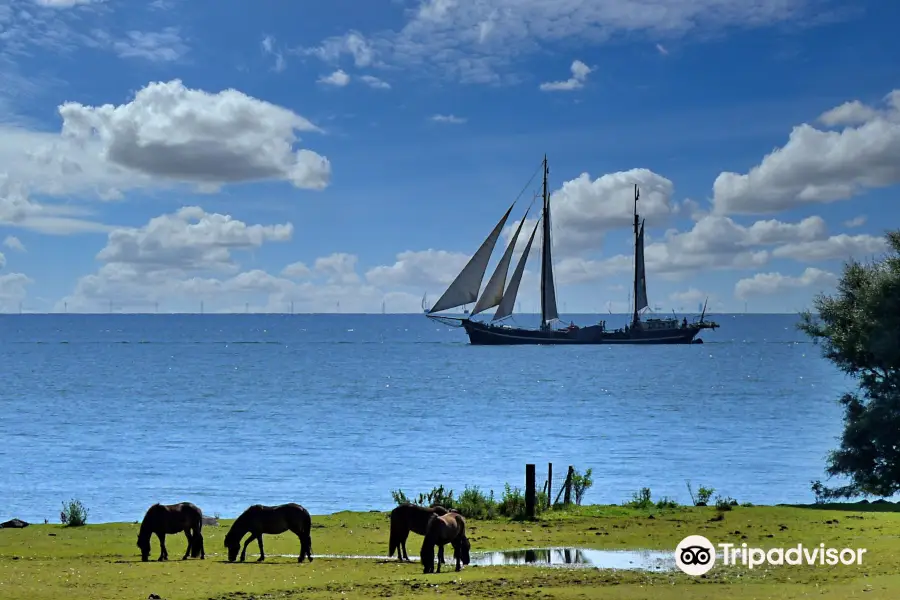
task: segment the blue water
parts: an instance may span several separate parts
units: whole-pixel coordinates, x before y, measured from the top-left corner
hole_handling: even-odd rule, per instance
[[[622,503],[642,486],[687,503],[686,478],[745,503],[810,502],[809,480],[822,477],[824,460],[841,430],[841,412],[836,400],[849,383],[795,328],[795,315],[717,315],[722,329],[703,334],[707,344],[681,347],[470,347],[462,330],[436,325],[420,315],[11,315],[0,317],[0,519],[57,520],[62,501],[77,497],[89,508],[91,522],[139,519],[152,502],[194,501],[207,513],[233,517],[251,503],[300,502],[313,513],[390,508],[393,488],[416,494],[440,483],[459,491],[467,484],[502,492],[504,481],[523,486],[525,462],[536,463],[542,484],[547,462],[553,462],[557,486],[569,465],[593,467],[595,483],[584,502]]]

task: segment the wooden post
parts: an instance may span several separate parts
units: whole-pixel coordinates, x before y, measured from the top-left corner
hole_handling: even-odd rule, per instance
[[[568,468],[568,472],[565,485],[565,489],[564,504],[567,506],[571,504],[571,494],[573,482],[574,472],[574,468],[571,464]]]
[[[552,462],[548,464],[547,492],[547,509],[551,508],[552,496]]]
[[[535,485],[535,464],[526,464],[526,492],[525,496],[526,510],[526,514],[527,518],[532,519],[535,517],[535,502],[536,498]]]

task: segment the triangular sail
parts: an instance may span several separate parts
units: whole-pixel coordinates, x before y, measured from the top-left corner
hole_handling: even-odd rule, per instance
[[[477,303],[471,312],[470,316],[473,316],[481,312],[499,305],[503,298],[509,267],[515,248],[520,233],[527,217],[529,211],[527,210],[513,236],[505,252],[494,271]]]
[[[644,253],[644,220],[641,224],[636,246],[635,273],[635,313],[649,306],[647,295]]]
[[[521,280],[523,275],[533,241],[540,223],[536,223],[527,245],[517,265],[506,291],[492,320],[496,321],[512,314]]]
[[[465,305],[476,301],[487,266],[497,241],[515,203],[513,203],[480,247],[437,302],[428,312],[429,314]]]
[[[551,224],[549,196],[547,188],[546,156],[545,158],[544,192],[544,201],[542,245],[541,292],[542,320],[542,329],[550,322],[558,318],[558,313],[552,266],[551,237]]]

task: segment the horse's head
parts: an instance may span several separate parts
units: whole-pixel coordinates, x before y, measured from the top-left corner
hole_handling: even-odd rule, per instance
[[[143,536],[140,534],[138,534],[137,541],[137,546],[141,552],[142,562],[148,562],[151,548],[149,536]]]
[[[459,559],[464,565],[469,565],[470,561],[470,542],[464,535],[459,541],[454,551],[455,557]]]
[[[424,572],[426,574],[434,572],[434,548],[432,545],[423,543],[420,553],[420,560],[423,566]]]
[[[228,561],[233,563],[236,559],[240,548],[240,539],[235,539],[231,534],[231,530],[224,538],[224,544],[227,549],[228,553]]]

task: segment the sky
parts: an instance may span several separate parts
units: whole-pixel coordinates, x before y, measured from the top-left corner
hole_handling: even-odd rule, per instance
[[[818,293],[830,293],[847,259],[868,260],[885,252],[884,229],[900,226],[900,79],[899,3],[860,0],[852,8],[830,0],[338,0],[321,3],[224,0],[4,0],[0,13],[0,312],[200,312],[321,312],[421,312],[423,295],[435,302],[518,196],[484,281],[540,188],[539,163],[548,155],[557,297],[561,313],[627,312],[632,274],[632,186],[642,190],[638,209],[646,220],[648,295],[654,310],[695,312],[706,298],[712,312],[795,312],[807,308]],[[538,309],[539,236],[519,292],[519,311]],[[529,227],[515,246],[522,253]]]

